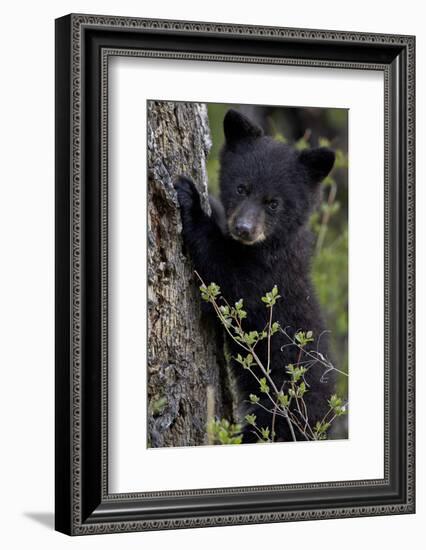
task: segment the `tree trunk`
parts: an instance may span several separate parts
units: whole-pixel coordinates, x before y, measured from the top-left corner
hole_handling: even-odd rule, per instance
[[[206,443],[206,426],[208,418],[213,415],[222,416],[223,410],[221,371],[215,332],[201,315],[199,284],[195,279],[192,265],[183,253],[182,246],[180,214],[173,183],[177,176],[183,174],[192,177],[201,195],[203,206],[209,211],[208,201],[206,167],[206,157],[211,144],[206,105],[202,104],[163,102],[150,101],[148,107],[148,326],[148,445],[153,447],[198,445]]]

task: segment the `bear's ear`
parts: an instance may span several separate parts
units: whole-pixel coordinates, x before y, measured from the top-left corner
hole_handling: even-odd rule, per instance
[[[300,162],[308,169],[308,172],[314,182],[317,183],[321,182],[330,172],[333,167],[335,159],[335,153],[330,149],[326,147],[318,147],[320,148],[306,149],[302,150],[299,157]]]
[[[255,138],[263,136],[263,130],[259,127],[251,122],[248,118],[239,112],[233,109],[229,109],[224,118],[224,132],[227,144],[231,146],[240,140],[246,138]]]

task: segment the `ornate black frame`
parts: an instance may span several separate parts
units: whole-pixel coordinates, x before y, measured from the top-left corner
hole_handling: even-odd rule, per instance
[[[72,14],[56,20],[56,450],[56,530],[73,535],[361,516],[411,513],[415,511],[414,496],[414,231],[415,37],[405,36],[178,21],[140,19]],[[108,58],[112,55],[121,55],[254,63],[290,64],[384,71],[385,85],[385,442],[384,479],[376,480],[147,493],[109,494],[107,482],[107,166],[107,82]]]

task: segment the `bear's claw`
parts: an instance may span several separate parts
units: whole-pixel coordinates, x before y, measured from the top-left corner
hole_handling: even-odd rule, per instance
[[[180,176],[174,183],[174,187],[176,191],[179,204],[181,208],[190,209],[200,205],[200,199],[199,194],[192,180],[184,176]]]

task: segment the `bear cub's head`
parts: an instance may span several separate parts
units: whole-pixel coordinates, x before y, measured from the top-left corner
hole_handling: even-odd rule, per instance
[[[306,223],[313,208],[317,202],[320,188],[319,183],[330,173],[336,156],[332,150],[323,147],[299,151],[285,144],[264,135],[262,129],[236,110],[232,109],[226,113],[224,120],[225,143],[221,152],[220,195],[225,211],[229,234],[234,239],[246,245],[253,245],[267,241],[274,236],[283,239],[291,236]]]

